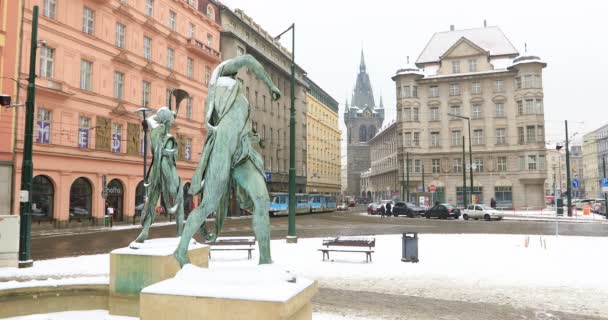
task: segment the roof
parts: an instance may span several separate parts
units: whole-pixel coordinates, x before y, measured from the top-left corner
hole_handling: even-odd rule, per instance
[[[434,62],[438,62],[440,57],[458,41],[464,37],[481,48],[489,52],[491,56],[510,55],[518,55],[519,53],[504,34],[500,28],[495,27],[489,27],[440,32],[434,34],[416,61],[416,65]]]

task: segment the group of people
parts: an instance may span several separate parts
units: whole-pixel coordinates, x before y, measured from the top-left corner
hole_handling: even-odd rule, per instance
[[[381,218],[388,217],[390,217],[392,214],[392,207],[391,202],[388,202],[384,205],[380,205],[380,206],[378,209],[381,215]]]

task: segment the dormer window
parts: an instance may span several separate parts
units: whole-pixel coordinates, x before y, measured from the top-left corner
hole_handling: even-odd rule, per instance
[[[468,61],[469,65],[469,72],[476,72],[477,70],[477,60],[475,59],[471,59]]]
[[[215,15],[213,7],[210,5],[208,5],[207,8],[207,12],[206,14],[208,19],[215,20]]]
[[[452,61],[452,73],[460,73],[460,61]]]

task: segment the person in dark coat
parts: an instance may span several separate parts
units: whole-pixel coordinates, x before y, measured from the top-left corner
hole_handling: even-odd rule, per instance
[[[392,206],[390,202],[386,203],[386,211],[387,217],[390,217],[392,213]]]
[[[380,204],[380,205],[378,209],[380,211],[381,217],[382,218],[384,218],[386,212],[385,205]]]
[[[493,198],[491,198],[491,201],[490,206],[495,209],[497,204],[496,205],[496,200]]]

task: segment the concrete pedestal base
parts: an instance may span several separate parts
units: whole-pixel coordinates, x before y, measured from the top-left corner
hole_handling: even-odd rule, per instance
[[[312,310],[311,299],[318,292],[317,282],[301,278],[296,278],[278,267],[271,266],[264,266],[233,268],[223,268],[219,270],[201,269],[188,265],[173,278],[148,287],[142,290],[140,298],[140,320],[195,319],[234,320],[239,319],[258,320],[312,320]]]
[[[110,255],[110,283],[109,290],[110,295],[109,308],[110,314],[136,317],[139,316],[139,294],[142,289],[152,284],[174,277],[180,268],[173,255],[180,238],[151,239],[142,244],[131,244],[138,248],[123,248],[112,251]],[[200,244],[193,240],[189,248],[189,258],[194,265],[203,268],[208,268],[209,246]]]

